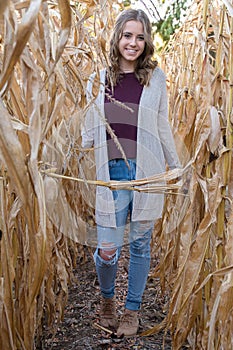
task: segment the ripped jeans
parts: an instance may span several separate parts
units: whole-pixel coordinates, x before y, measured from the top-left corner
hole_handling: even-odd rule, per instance
[[[97,225],[98,246],[95,252],[94,257],[101,293],[104,298],[112,298],[115,293],[115,282],[119,256],[120,258],[121,248],[124,242],[124,235],[128,214],[132,212],[133,191],[127,190],[119,190],[113,191],[116,213],[116,220],[117,228],[111,228]],[[128,237],[130,256],[128,275],[128,290],[125,307],[130,310],[139,310],[141,305],[143,292],[145,288],[150,266],[150,246],[152,230],[154,226],[154,221],[138,221],[134,222],[130,221],[130,230]],[[130,166],[130,170],[122,159],[109,161],[110,178],[113,180],[131,180],[135,179],[136,169],[136,165],[135,160],[128,160]],[[104,260],[99,254],[99,249],[106,249],[106,246],[111,248],[116,247],[116,253],[111,256],[109,260]]]

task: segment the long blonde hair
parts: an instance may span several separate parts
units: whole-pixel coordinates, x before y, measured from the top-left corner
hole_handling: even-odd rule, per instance
[[[157,65],[157,61],[153,61],[152,57],[154,53],[154,48],[151,31],[151,24],[148,17],[145,12],[141,10],[132,9],[128,9],[121,12],[116,21],[113,32],[110,42],[110,53],[109,51],[110,69],[109,76],[108,80],[115,86],[119,80],[122,73],[120,70],[119,61],[120,56],[119,47],[119,41],[123,34],[123,29],[126,23],[126,22],[134,20],[135,21],[139,21],[143,24],[145,43],[145,47],[143,52],[137,60],[137,64],[135,68],[135,74],[137,78],[142,85],[148,85],[153,71]]]

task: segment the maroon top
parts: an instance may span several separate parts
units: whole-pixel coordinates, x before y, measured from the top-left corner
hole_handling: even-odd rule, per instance
[[[113,102],[109,101],[108,96],[105,96],[105,115],[108,122],[113,130],[125,153],[127,158],[136,158],[137,142],[137,129],[138,111],[138,107],[143,88],[137,79],[134,73],[125,73],[119,83],[114,88],[113,94],[106,88],[106,92],[117,101],[125,104],[121,106]],[[114,141],[107,131],[108,152],[109,160],[111,159],[122,158],[122,154],[118,149]],[[129,107],[131,110],[126,109],[125,105]]]

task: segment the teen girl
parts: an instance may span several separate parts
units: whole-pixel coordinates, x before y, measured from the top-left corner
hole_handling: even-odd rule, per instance
[[[98,95],[87,114],[82,134],[82,145],[86,148],[94,146],[97,179],[106,181],[113,180],[131,180],[144,178],[166,171],[166,165],[172,169],[180,166],[172,134],[168,120],[166,82],[166,78],[163,72],[152,58],[154,51],[151,33],[151,24],[146,14],[141,10],[128,9],[122,12],[117,19],[115,25],[110,43],[109,69],[100,71],[100,89]],[[138,313],[140,308],[150,266],[150,246],[151,236],[155,220],[161,217],[164,201],[164,194],[123,190],[111,191],[109,188],[98,186],[96,192],[96,216],[98,244],[94,257],[102,298],[100,312],[100,323],[105,327],[116,329],[118,335],[132,336],[136,334],[139,326]],[[119,256],[123,244],[126,224],[129,215],[130,229],[128,235],[130,254],[128,278],[128,290],[124,312],[118,324],[115,296],[115,281]],[[94,77],[91,77],[87,89],[87,97],[92,99],[92,88]],[[109,131],[106,120],[120,143],[116,142]]]

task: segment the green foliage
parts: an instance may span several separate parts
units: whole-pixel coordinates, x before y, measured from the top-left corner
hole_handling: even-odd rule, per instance
[[[126,8],[130,6],[131,4],[131,0],[123,0],[123,6]]]
[[[177,28],[179,28],[182,19],[182,15],[184,18],[187,7],[186,5],[187,1],[188,0],[174,0],[171,5],[167,8],[164,18],[160,18],[156,23],[153,23],[154,28],[155,26],[155,31],[159,33],[165,42],[169,40],[171,35],[174,33]],[[160,2],[165,3],[165,1],[163,0]]]

